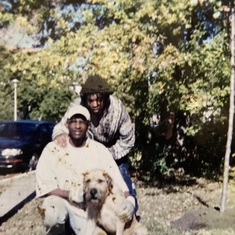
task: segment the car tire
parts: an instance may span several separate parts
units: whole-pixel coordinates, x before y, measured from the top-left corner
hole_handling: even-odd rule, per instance
[[[35,170],[37,165],[38,161],[39,158],[37,154],[33,154],[29,162],[28,167],[28,171],[30,171]]]

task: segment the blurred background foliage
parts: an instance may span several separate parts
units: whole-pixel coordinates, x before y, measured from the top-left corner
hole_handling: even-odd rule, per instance
[[[0,4],[0,39],[2,45],[0,49],[0,105],[1,103],[0,120],[13,119],[13,79],[18,79],[18,110],[20,118],[49,119],[58,122],[76,94],[70,89],[73,82],[83,83],[88,75],[97,73],[106,78],[115,90],[115,94],[124,102],[136,127],[136,143],[130,157],[133,172],[144,180],[153,180],[161,178],[173,178],[180,174],[188,174],[212,177],[218,177],[222,170],[226,142],[228,114],[230,70],[230,31],[231,25],[230,18],[233,1],[227,0],[147,0],[39,0],[2,0]]]

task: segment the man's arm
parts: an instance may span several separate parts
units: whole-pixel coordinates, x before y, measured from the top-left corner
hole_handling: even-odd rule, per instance
[[[59,123],[56,124],[53,130],[52,137],[53,140],[55,140],[57,136],[64,134],[68,135],[68,130],[65,124],[66,124],[67,118],[67,113],[69,109],[77,105],[80,105],[81,101],[81,98],[79,97],[77,98],[73,101],[70,104],[66,112]]]
[[[126,222],[130,220],[133,216],[135,211],[135,199],[134,197],[130,195],[128,188],[124,180],[116,163],[108,151],[103,150],[105,151],[102,153],[103,159],[106,162],[107,166],[106,164],[107,169],[106,170],[107,172],[110,176],[119,189],[123,192],[126,199],[121,206],[119,215],[122,220]]]
[[[36,195],[37,197],[41,197],[45,196],[50,192],[57,188],[58,188],[58,183],[57,183],[55,170],[56,164],[56,158],[55,153],[57,150],[55,144],[56,143],[50,142],[44,149],[39,159],[36,169]]]
[[[57,188],[53,190],[46,195],[50,196],[48,195],[53,195],[61,197],[65,199],[69,200],[69,191],[67,190],[62,190],[58,188]]]
[[[56,196],[61,197],[67,200],[72,203],[76,203],[77,206],[83,207],[83,202],[84,204],[83,197],[83,188],[82,186],[78,187],[78,186],[75,188],[70,188],[70,190],[63,190],[59,188],[57,188],[48,193],[47,196],[53,195]]]
[[[106,148],[102,146],[103,147],[99,149],[100,156],[102,156],[102,162],[99,163],[103,165],[104,169],[110,176],[120,190],[127,196],[129,196],[129,190],[124,180],[118,167],[109,150]]]
[[[121,113],[119,122],[118,131],[117,129],[119,135],[118,139],[114,145],[109,148],[109,150],[112,154],[113,158],[116,160],[120,159],[128,154],[133,146],[134,146],[135,140],[135,128],[128,113],[126,109],[122,103],[120,103],[120,111]]]
[[[58,196],[68,200],[71,202],[79,203],[83,202],[83,185],[73,184],[72,182],[66,181],[68,184],[65,189],[61,189],[59,185],[57,168],[58,158],[61,148],[54,143],[55,142],[50,142],[44,149],[39,159],[36,169],[36,197],[42,197],[52,195]]]

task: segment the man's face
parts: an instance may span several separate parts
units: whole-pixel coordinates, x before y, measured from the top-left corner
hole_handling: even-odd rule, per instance
[[[88,128],[89,123],[88,122],[84,116],[79,114],[77,114],[75,115],[67,121],[67,126],[69,131],[69,135],[71,139],[76,140],[81,140],[85,139],[87,130]]]
[[[102,113],[104,106],[104,102],[103,95],[99,93],[94,93],[96,94],[89,94],[87,97],[87,102],[88,108],[89,108],[91,112],[98,114],[98,113]]]

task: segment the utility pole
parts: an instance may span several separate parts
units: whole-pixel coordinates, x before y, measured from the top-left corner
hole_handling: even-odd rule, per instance
[[[17,119],[17,84],[20,82],[16,79],[13,79],[12,82],[14,86],[14,121],[18,120]]]

